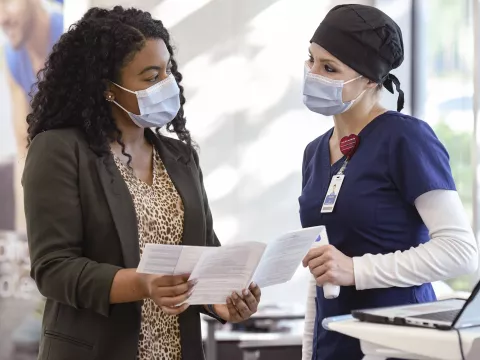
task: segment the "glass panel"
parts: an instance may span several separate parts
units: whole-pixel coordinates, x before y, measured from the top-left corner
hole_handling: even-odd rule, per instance
[[[420,71],[427,71],[426,89],[420,89],[420,93],[425,94],[425,119],[433,128],[440,139],[446,147],[450,155],[451,165],[457,188],[470,219],[473,219],[473,168],[472,163],[473,105],[473,81],[474,77],[473,66],[473,19],[470,0],[427,0],[424,8],[426,17],[425,44],[420,44],[426,46],[426,59],[418,61],[421,65]],[[449,283],[455,290],[470,290],[472,276],[467,276],[449,281]]]

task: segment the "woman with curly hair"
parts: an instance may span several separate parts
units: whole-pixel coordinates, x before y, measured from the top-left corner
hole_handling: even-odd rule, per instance
[[[177,306],[190,296],[194,284],[188,283],[188,276],[162,276],[139,274],[136,270],[145,243],[220,246],[212,227],[212,218],[204,188],[198,157],[187,129],[183,106],[185,102],[181,80],[168,34],[161,21],[154,20],[149,13],[115,6],[111,11],[93,8],[59,40],[39,76],[38,91],[32,102],[32,111],[27,118],[29,148],[23,179],[28,238],[32,265],[31,273],[46,301],[39,359],[59,360],[64,359],[129,359],[195,360],[203,358],[199,313],[203,312],[222,321],[237,322],[247,319],[256,311],[260,297],[260,289],[255,285],[226,299],[227,305]],[[159,129],[164,126],[180,140],[160,135]]]

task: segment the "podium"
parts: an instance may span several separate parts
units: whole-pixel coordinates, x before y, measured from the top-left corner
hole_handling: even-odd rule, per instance
[[[456,330],[449,331],[414,327],[367,323],[356,320],[350,315],[323,319],[322,325],[326,330],[333,331],[359,339],[362,351],[365,355],[364,360],[384,360],[388,358],[396,358],[412,360],[461,360],[460,339],[466,360],[480,360],[480,327],[464,329],[460,330],[460,338]]]

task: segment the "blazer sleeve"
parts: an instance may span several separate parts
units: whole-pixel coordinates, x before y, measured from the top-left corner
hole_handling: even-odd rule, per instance
[[[23,176],[24,201],[29,249],[31,260],[31,276],[35,281],[41,294],[48,298],[78,309],[89,309],[105,316],[109,315],[111,286],[116,273],[120,267],[93,261],[83,256],[83,227],[82,212],[78,186],[79,178],[78,170],[79,166],[75,142],[70,141],[56,131],[47,131],[36,136],[29,149]]]

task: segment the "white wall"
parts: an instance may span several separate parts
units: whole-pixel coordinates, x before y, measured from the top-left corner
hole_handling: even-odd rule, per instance
[[[91,5],[91,0],[65,0],[63,9],[64,15],[64,27],[66,31],[71,24],[79,20],[88,9]]]

